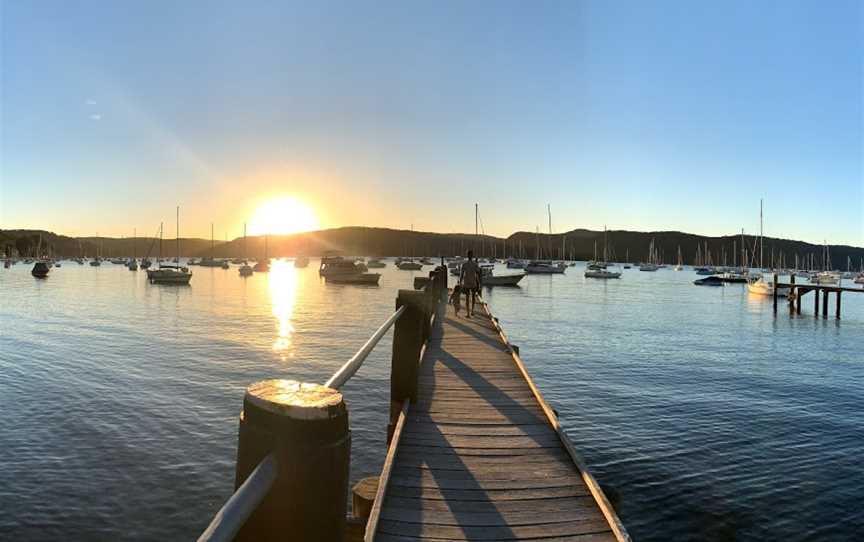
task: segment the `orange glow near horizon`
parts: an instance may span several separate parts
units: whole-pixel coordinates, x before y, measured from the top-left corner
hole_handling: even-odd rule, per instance
[[[319,229],[319,222],[312,208],[303,202],[293,197],[278,197],[267,200],[257,207],[249,225],[249,235],[286,235]]]

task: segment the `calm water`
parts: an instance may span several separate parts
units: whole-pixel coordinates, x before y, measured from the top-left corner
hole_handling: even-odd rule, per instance
[[[749,296],[741,285],[713,288],[692,286],[693,272],[627,270],[622,281],[590,281],[577,266],[563,276],[528,276],[520,288],[494,290],[486,298],[533,374],[614,503],[635,540],[854,540],[864,527],[864,294],[845,295],[842,321],[814,319],[809,294],[801,317],[772,316],[770,301]],[[66,262],[45,281],[34,280],[24,264],[0,272],[0,521],[0,540],[187,540],[196,538],[232,490],[237,423],[244,387],[259,378],[284,377],[323,383],[393,310],[396,289],[411,288],[413,273],[395,270],[390,262],[377,288],[327,285],[320,281],[314,260],[307,269],[295,270],[291,262],[275,262],[272,273],[241,279],[235,270],[196,268],[190,288],[147,285],[144,274],[109,264],[96,268]],[[352,479],[378,472],[383,458],[387,418],[390,341],[387,337],[345,389],[353,431]]]

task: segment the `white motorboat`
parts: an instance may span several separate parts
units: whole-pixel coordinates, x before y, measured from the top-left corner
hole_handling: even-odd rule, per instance
[[[754,279],[747,283],[748,292],[755,295],[769,296],[773,296],[775,292],[773,282],[765,280],[763,276],[757,276],[759,277]],[[789,287],[777,287],[777,296],[787,296],[789,292]]]
[[[372,258],[368,260],[366,264],[367,268],[382,268],[386,267],[386,263],[381,260],[377,258]]]
[[[377,284],[381,275],[377,273],[366,273],[367,268],[365,264],[340,258],[324,264],[321,270],[321,274],[327,282],[343,284]]]
[[[839,278],[836,274],[826,271],[822,271],[824,272],[817,273],[811,276],[810,281],[815,284],[822,285],[835,285],[839,283]]]
[[[297,268],[304,268],[308,266],[309,262],[309,258],[306,256],[297,256],[294,261],[294,267]]]
[[[854,279],[854,283],[857,284],[864,284],[864,273],[861,273]]]
[[[659,268],[659,266],[655,264],[651,263],[644,263],[639,266],[639,271],[650,272],[656,272]]]
[[[524,261],[514,258],[510,258],[506,260],[506,267],[509,269],[524,269],[526,265]]]
[[[496,275],[491,274],[482,276],[482,286],[486,287],[499,286],[517,286],[520,281],[525,277],[525,273],[518,273],[520,274]]]

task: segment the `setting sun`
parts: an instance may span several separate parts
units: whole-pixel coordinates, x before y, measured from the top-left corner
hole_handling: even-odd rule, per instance
[[[283,197],[269,200],[257,208],[249,226],[249,234],[254,235],[272,234],[279,235],[291,234],[318,229],[318,221],[312,209],[304,203],[292,197]]]

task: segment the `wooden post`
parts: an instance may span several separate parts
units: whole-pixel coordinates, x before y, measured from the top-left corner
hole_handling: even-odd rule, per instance
[[[395,323],[393,341],[391,364],[390,407],[390,424],[388,428],[387,442],[389,443],[404,400],[409,398],[413,404],[417,397],[417,383],[420,351],[423,343],[423,318],[425,313],[426,295],[424,291],[399,290],[396,302],[396,309],[406,305],[406,310]]]
[[[364,478],[354,485],[352,492],[352,517],[360,519],[368,519],[370,514],[378,488],[379,480],[378,476]]]
[[[295,540],[343,540],[345,525],[350,457],[350,435],[347,409],[341,394],[336,390],[319,385],[279,379],[257,382],[246,389],[240,420],[235,489],[242,484],[264,457],[271,453],[275,455],[278,468],[277,477],[269,492],[244,525],[234,540],[240,541],[270,541],[283,540],[287,532]]]
[[[842,292],[843,291],[839,290],[836,293],[836,315],[835,315],[838,320],[841,318],[841,296]]]
[[[777,306],[778,296],[777,289],[778,279],[778,275],[774,272],[773,281],[773,311],[776,316],[777,310]]]
[[[818,288],[814,288],[813,290],[814,294],[814,316],[818,318],[819,310],[820,291]]]
[[[793,315],[795,311],[795,300],[797,299],[799,291],[795,285],[795,275],[793,272],[790,277],[790,284],[792,285],[789,293],[788,302],[789,311],[790,315]]]
[[[826,288],[823,292],[823,306],[822,310],[823,314],[823,318],[827,318],[828,310],[828,304],[829,292]]]
[[[796,304],[796,314],[800,315],[801,313],[801,298],[803,295],[808,290],[803,290],[799,288],[797,291],[797,294],[795,302]]]

